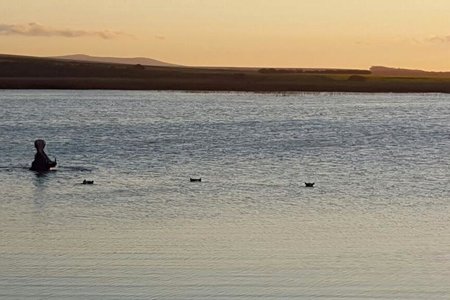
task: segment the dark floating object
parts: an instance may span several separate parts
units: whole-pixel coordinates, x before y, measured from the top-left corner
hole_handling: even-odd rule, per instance
[[[314,187],[314,184],[316,183],[312,182],[305,182],[305,186],[308,187]]]
[[[200,178],[191,178],[190,176],[190,182],[200,182],[203,180]]]
[[[82,184],[94,184],[94,181],[92,180],[83,180]]]

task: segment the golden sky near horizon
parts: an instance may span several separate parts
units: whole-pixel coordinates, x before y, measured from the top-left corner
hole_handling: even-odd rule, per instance
[[[185,65],[234,66],[317,67],[363,68],[378,65],[436,70],[450,70],[450,0],[444,0],[119,0],[0,0],[0,53],[43,56],[81,53],[89,55],[131,57],[142,56]]]

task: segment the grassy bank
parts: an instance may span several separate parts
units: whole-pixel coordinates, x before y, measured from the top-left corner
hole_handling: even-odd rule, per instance
[[[414,77],[384,77],[371,75],[369,71],[359,70],[330,70],[328,74],[326,70],[316,71],[295,71],[283,72],[264,69],[240,68],[200,68],[178,67],[156,67],[137,65],[127,65],[70,61],[41,58],[3,55],[0,59],[0,89],[109,89],[132,90],[194,90],[217,91],[242,91],[281,92],[285,91],[330,92],[433,92],[450,93],[450,78]]]

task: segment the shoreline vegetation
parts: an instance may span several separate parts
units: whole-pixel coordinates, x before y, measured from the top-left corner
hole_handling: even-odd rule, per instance
[[[0,55],[0,89],[73,89],[77,90],[92,89],[127,90],[176,90],[199,91],[237,91],[260,92],[342,92],[397,93],[450,93],[450,73],[444,72],[429,72],[418,70],[410,70],[381,67],[373,67],[369,70],[340,69],[270,68],[228,68],[169,66],[153,66],[137,64],[124,64],[23,56],[7,55]]]

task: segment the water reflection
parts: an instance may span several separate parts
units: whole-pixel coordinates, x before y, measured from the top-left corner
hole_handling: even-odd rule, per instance
[[[56,174],[56,170],[53,170],[45,172],[29,171],[29,172],[33,173],[34,180],[33,181],[34,185],[39,188],[44,187],[45,187],[48,182],[53,178],[55,178]]]

